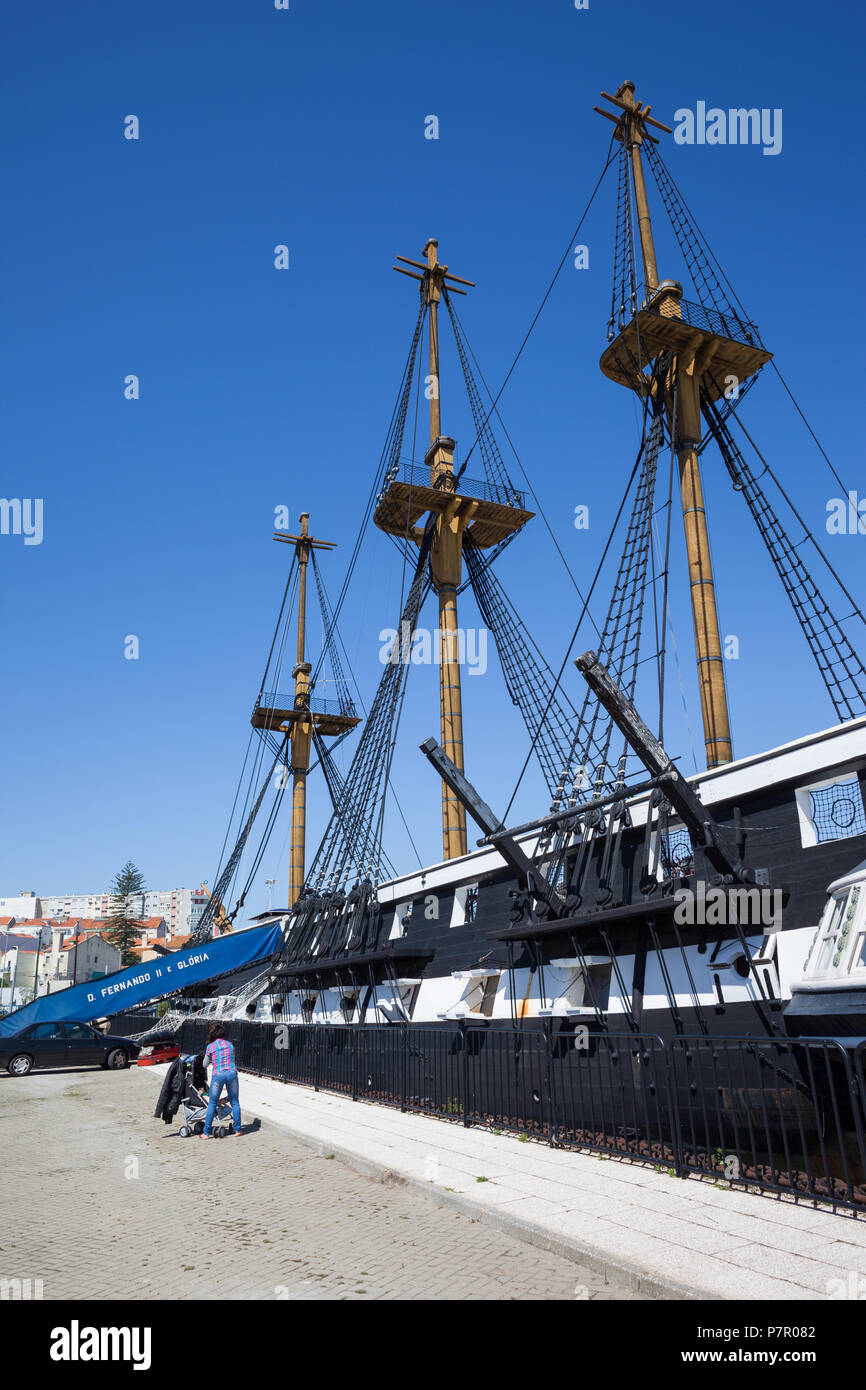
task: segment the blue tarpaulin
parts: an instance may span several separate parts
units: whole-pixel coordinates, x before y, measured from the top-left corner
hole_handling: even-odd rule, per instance
[[[176,991],[183,987],[204,982],[216,976],[242,969],[274,955],[281,945],[282,930],[279,924],[240,931],[124,969],[113,974],[42,997],[0,1020],[0,1036],[9,1036],[35,1022],[70,1020],[84,1021],[110,1016]]]

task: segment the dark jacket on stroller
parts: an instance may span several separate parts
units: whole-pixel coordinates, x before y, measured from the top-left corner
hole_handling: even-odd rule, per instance
[[[167,1073],[162,1086],[154,1113],[154,1118],[162,1118],[166,1124],[171,1124],[180,1106],[188,1079],[183,1067],[184,1057],[180,1056],[173,1061]],[[207,1073],[203,1063],[203,1054],[197,1054],[192,1069],[192,1084],[198,1089],[206,1092],[208,1085]]]

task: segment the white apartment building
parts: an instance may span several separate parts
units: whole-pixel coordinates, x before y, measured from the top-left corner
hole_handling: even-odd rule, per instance
[[[0,897],[0,917],[11,917],[20,921],[36,919],[48,915],[42,911],[41,905],[42,901],[35,893],[28,891],[23,891],[13,897]]]
[[[109,893],[98,894],[74,894],[43,897],[39,900],[42,905],[42,915],[53,920],[64,920],[68,918],[104,918],[109,916],[112,899]]]
[[[130,905],[135,916],[140,919],[163,917],[173,937],[189,935],[197,926],[208,900],[204,891],[179,888],[174,890],[150,890],[134,895]],[[27,911],[2,907],[5,902],[22,904],[20,899],[0,899],[0,915],[6,915],[31,918],[41,916],[59,921],[75,918],[106,918],[111,915],[112,897],[108,892],[99,894],[76,894],[48,896],[27,900]],[[34,909],[41,904],[41,912]]]
[[[56,951],[52,950],[45,964],[44,978],[49,982],[49,987],[56,982],[80,984],[90,980],[101,978],[119,969],[121,965],[122,952],[98,935],[66,939]]]

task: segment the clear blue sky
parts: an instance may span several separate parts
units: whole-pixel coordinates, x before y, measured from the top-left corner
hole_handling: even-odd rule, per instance
[[[213,879],[289,555],[270,540],[275,506],[310,511],[314,531],[341,546],[323,562],[336,594],[379,456],[416,310],[414,285],[390,270],[395,253],[417,257],[428,235],[439,237],[441,257],[479,286],[459,308],[489,383],[500,383],[602,167],[611,128],[591,111],[600,91],[631,77],[662,120],[694,104],[783,108],[784,150],[665,145],[665,157],[740,295],[848,484],[865,493],[859,363],[838,346],[860,323],[862,11],[842,4],[769,3],[700,8],[680,1],[594,0],[581,12],[568,0],[441,0],[434,8],[417,0],[295,0],[281,13],[267,0],[152,0],[145,6],[48,1],[3,15],[2,494],[44,498],[44,543],[1,536],[3,773],[0,891],[97,891],[131,857],[154,888]],[[599,374],[609,296],[615,187],[607,182],[584,229],[590,270],[565,269],[501,403],[504,419],[579,583],[589,581],[634,455],[638,431],[633,400]],[[736,752],[742,755],[833,723],[833,714],[742,504],[713,461],[706,476],[724,632],[740,636],[741,660],[728,666]],[[556,667],[575,622],[575,594],[538,520],[503,557],[500,576]],[[487,676],[466,680],[467,769],[494,808],[506,804],[527,746],[522,724],[503,695],[495,660]],[[768,371],[743,413],[814,526],[835,490],[825,466]],[[400,560],[386,538],[371,531],[342,627],[367,700],[378,676],[379,630],[395,621]],[[416,748],[438,725],[435,671],[414,670],[395,779],[425,859],[439,854],[438,785]],[[680,535],[675,527],[673,611],[691,726],[700,729]],[[468,414],[457,398],[456,362],[442,358],[443,426],[468,443]],[[832,540],[833,560],[862,594],[863,537]],[[670,747],[692,767],[675,670],[671,668]],[[283,825],[261,871],[286,881]],[[536,778],[514,811],[539,814],[548,804]],[[323,787],[311,783],[311,841],[322,824]],[[291,270],[274,271],[275,244],[289,244]],[[573,530],[576,504],[591,506],[589,532]],[[123,399],[126,374],[140,376],[141,400]],[[391,852],[406,869],[414,858],[395,832]],[[123,659],[125,635],[140,637],[140,660]],[[141,118],[140,140],[122,138],[127,114]],[[424,140],[424,116],[439,116],[440,140]],[[682,274],[663,242],[661,274]]]

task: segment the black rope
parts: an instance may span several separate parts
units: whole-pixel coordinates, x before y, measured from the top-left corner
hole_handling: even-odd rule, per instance
[[[395,725],[407,676],[412,638],[424,598],[431,585],[427,569],[435,519],[430,519],[419,551],[415,576],[402,612],[395,642],[395,661],[387,662],[351,765],[344,781],[340,811],[332,816],[307,877],[307,887],[312,891],[338,892],[345,888],[352,869],[362,881],[376,873],[381,849],[381,818],[378,805],[386,792]]]
[[[217,908],[228,895],[230,887],[236,873],[249,835],[278,763],[283,755],[287,740],[286,736],[261,787],[257,798],[249,814],[229,859],[218,877],[208,902],[194,931],[191,935],[189,944],[194,945],[209,939]],[[283,787],[278,790],[278,798],[282,793]]]
[[[615,136],[612,136],[606,161],[583,212],[559,264],[500,387],[487,418],[488,420],[499,401],[510,378],[513,373],[566,261],[571,253],[573,244],[580,231],[608,169],[615,155],[612,151]],[[461,476],[466,467],[477,442],[476,437],[456,477]]]
[[[532,483],[520,458],[497,406],[493,404],[492,411],[496,416],[520,470],[523,479],[568,576],[579,598],[583,602],[583,595],[557,539],[542,503]],[[489,566],[519,532],[515,531],[497,546],[490,549],[478,565]],[[467,338],[466,345],[484,389],[492,402],[492,396],[480,366]],[[455,308],[454,314],[466,339],[465,331]],[[598,629],[593,617],[589,614],[590,623],[598,634]]]
[[[727,469],[737,489],[741,490],[814,657],[839,720],[851,719],[866,712],[866,670],[844,631],[791,540],[746,460],[738,448],[715,404],[705,397],[702,403],[704,415],[717,442]],[[864,617],[767,463],[763,458],[764,470],[779,489],[804,532],[803,538],[811,541],[855,611],[850,616]],[[754,443],[742,423],[738,421],[754,447]]]
[[[643,440],[630,475],[601,556],[569,642],[553,687],[554,691],[559,688],[564,672],[572,651],[611,545],[635,477],[639,470],[644,449]],[[530,746],[504,815],[503,822],[507,818],[532,757],[532,746]]]

